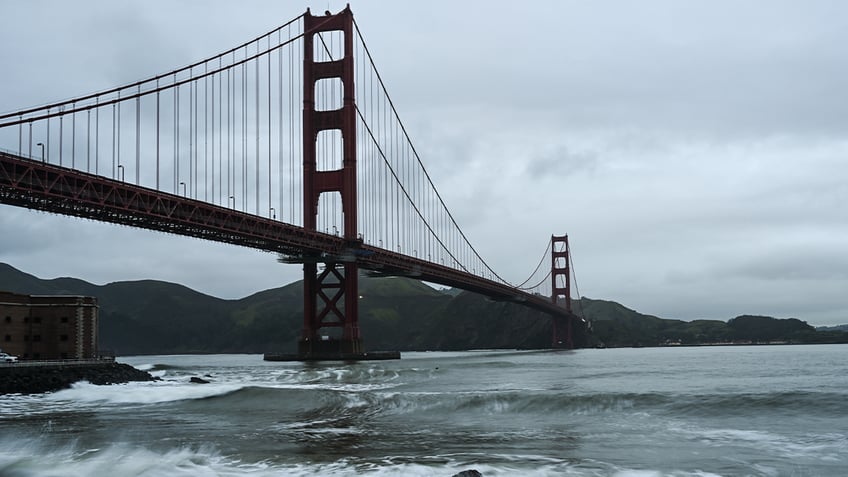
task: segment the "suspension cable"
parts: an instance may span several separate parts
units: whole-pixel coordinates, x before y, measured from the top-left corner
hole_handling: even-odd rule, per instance
[[[531,289],[536,287],[525,288],[521,288],[527,284],[538,271],[540,269],[546,258],[549,258],[550,249],[552,245],[552,238],[550,238],[546,247],[538,264],[534,270],[526,280],[520,284],[516,285],[515,288],[524,289]]]
[[[142,86],[142,85],[155,82],[171,75],[177,75],[186,71],[190,71],[194,68],[234,52],[251,44],[260,41],[261,39],[287,27],[303,18],[306,14],[302,14],[283,25],[274,29],[269,32],[219,54],[178,69],[143,80],[80,97],[66,100],[17,112],[12,112],[0,114],[0,121],[14,116],[25,115],[46,109],[58,108],[67,105],[117,93],[123,90]],[[284,46],[289,43],[302,37],[306,33],[301,34],[278,47]],[[92,108],[77,109],[75,107],[69,110],[75,112]],[[132,95],[124,98],[127,99],[133,99]],[[220,71],[213,71],[208,74],[218,73]],[[101,103],[101,105],[107,105],[110,103]],[[45,119],[41,117],[32,120]],[[254,58],[249,58],[244,61],[248,61]],[[191,77],[188,81],[197,78]],[[150,93],[155,92],[153,89]],[[238,66],[234,64],[232,66]]]
[[[552,273],[552,271],[548,271],[548,273],[537,283],[529,287],[519,289],[526,291],[528,290],[532,290],[539,287],[543,284],[551,277]]]

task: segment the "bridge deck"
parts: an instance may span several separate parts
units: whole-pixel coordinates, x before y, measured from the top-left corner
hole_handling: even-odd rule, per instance
[[[351,242],[336,236],[307,230],[301,227],[205,202],[26,158],[0,150],[0,203],[49,212],[239,245],[292,257],[296,261],[304,260],[345,262],[355,260],[361,268],[388,276],[404,276],[467,290],[500,300],[516,302],[552,315],[581,319],[552,303],[549,298],[528,293],[463,271],[358,242]]]

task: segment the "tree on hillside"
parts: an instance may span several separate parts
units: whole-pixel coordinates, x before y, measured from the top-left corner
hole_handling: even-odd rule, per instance
[[[794,318],[786,319],[780,319],[764,316],[742,315],[728,321],[733,339],[740,340],[762,341],[783,340],[789,339],[794,335],[803,332],[815,332],[814,328],[803,321]]]

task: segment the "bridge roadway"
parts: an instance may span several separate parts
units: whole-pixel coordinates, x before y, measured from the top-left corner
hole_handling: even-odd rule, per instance
[[[361,268],[386,276],[404,276],[475,292],[499,300],[515,302],[555,316],[582,319],[551,302],[550,298],[532,294],[460,270],[357,242],[351,242],[338,236],[307,230],[301,227],[201,201],[23,157],[0,150],[0,203],[32,209],[233,244],[280,254],[295,263],[305,260],[342,263],[355,260]]]

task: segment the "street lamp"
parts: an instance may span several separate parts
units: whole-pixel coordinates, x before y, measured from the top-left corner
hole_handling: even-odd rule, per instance
[[[121,181],[123,182],[124,180],[124,166],[120,164],[117,167],[120,174]]]
[[[186,184],[187,183],[183,182],[178,183],[183,187],[183,195],[185,198],[186,194]]]
[[[41,152],[42,162],[46,162],[45,157],[45,153],[44,144],[40,142],[35,145],[41,147]]]
[[[229,196],[229,199],[232,200],[232,208],[235,209],[235,197],[233,196]]]
[[[271,206],[269,211],[272,218],[272,219],[276,219],[275,208]]]

